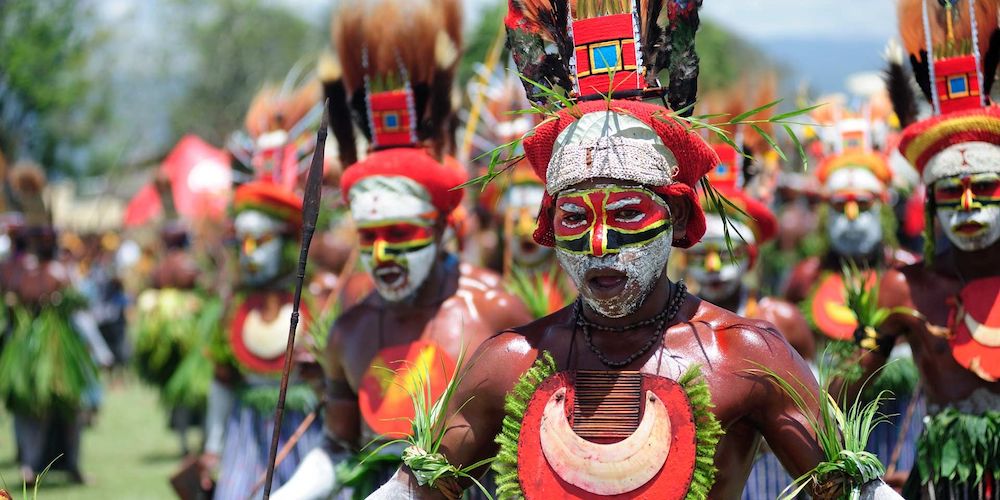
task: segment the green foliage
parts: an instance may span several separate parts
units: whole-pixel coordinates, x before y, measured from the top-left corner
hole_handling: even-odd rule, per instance
[[[279,394],[279,387],[271,385],[261,385],[257,386],[247,386],[239,391],[238,400],[244,405],[264,415],[274,414]],[[311,411],[319,406],[319,401],[314,390],[308,384],[294,384],[289,386],[286,395],[286,410],[306,413]]]
[[[363,452],[338,463],[336,467],[335,477],[341,490],[348,488],[352,490],[352,500],[364,500],[381,485],[377,484],[379,472],[389,468],[397,468],[402,462],[400,454],[396,453],[385,453]]]
[[[917,465],[922,483],[935,482],[967,483],[971,485],[980,485],[987,474],[995,478],[1000,476],[1000,417],[1000,411],[988,411],[982,415],[967,414],[953,408],[948,408],[929,419],[925,426],[925,431],[918,443]]]
[[[696,462],[691,484],[685,500],[705,500],[709,498],[709,493],[715,482],[715,476],[718,470],[715,464],[715,453],[718,442],[724,434],[721,424],[711,410],[714,406],[707,384],[702,377],[701,365],[691,365],[677,382],[684,388],[693,412],[696,429]]]
[[[507,11],[507,2],[498,1],[491,5],[484,7],[479,17],[479,22],[470,30],[466,34],[463,55],[459,62],[458,81],[463,85],[473,78],[479,65],[485,61],[500,29],[503,25],[503,20]],[[505,46],[500,61],[507,61],[508,51]]]
[[[768,58],[751,44],[731,33],[716,23],[703,18],[696,39],[696,49],[700,59],[699,86],[700,91],[718,90],[727,88],[749,75],[760,71],[768,66]]]
[[[524,498],[518,475],[518,449],[521,426],[527,406],[539,385],[545,380],[555,374],[557,370],[555,361],[549,352],[543,351],[532,367],[523,374],[504,400],[505,415],[502,422],[501,432],[496,436],[495,441],[500,447],[492,468],[496,475],[497,498]]]
[[[149,289],[138,296],[138,313],[133,325],[134,329],[135,355],[134,360],[137,373],[146,382],[163,388],[174,374],[182,360],[200,340],[199,317],[203,302],[197,292],[172,289]]]
[[[0,354],[0,398],[10,410],[20,413],[35,415],[43,415],[53,412],[73,413],[79,409],[83,395],[97,380],[98,375],[97,368],[85,343],[71,323],[71,315],[81,307],[81,301],[68,293],[60,304],[48,306],[37,312],[22,306],[14,306],[13,311],[13,330]]]
[[[9,158],[32,157],[46,167],[68,172],[82,169],[76,153],[87,147],[94,134],[107,120],[107,96],[97,85],[102,77],[88,67],[90,53],[103,42],[104,35],[95,25],[93,14],[85,3],[72,0],[0,0],[0,123],[0,148]]]
[[[309,321],[306,333],[308,337],[306,344],[308,350],[320,365],[324,365],[326,361],[325,353],[329,335],[333,325],[340,314],[341,308],[339,300],[334,300],[330,307],[326,310],[320,312],[319,316]],[[302,297],[307,301],[311,311],[317,310],[318,305],[313,306],[315,301],[308,297]]]
[[[488,458],[470,465],[452,465],[439,449],[449,426],[450,416],[447,411],[465,373],[465,360],[466,350],[463,344],[457,361],[455,370],[440,397],[434,399],[428,366],[410,367],[410,373],[416,375],[415,387],[401,386],[408,394],[414,407],[414,416],[411,420],[412,434],[405,438],[388,441],[374,450],[371,456],[378,456],[382,450],[395,444],[407,445],[402,454],[402,461],[414,475],[421,486],[450,489],[447,484],[459,478],[468,479],[475,483],[484,495],[492,499],[485,487],[469,473],[493,462],[496,458]],[[466,400],[459,409],[468,403]]]
[[[818,444],[823,451],[826,459],[808,472],[797,478],[782,494],[781,500],[792,500],[808,486],[824,487],[832,483],[842,483],[845,487],[838,494],[840,499],[857,499],[863,485],[882,476],[886,470],[876,456],[865,450],[871,433],[877,425],[888,422],[888,416],[881,413],[879,409],[883,401],[891,397],[890,393],[880,393],[864,404],[859,393],[846,411],[839,406],[837,399],[829,391],[831,383],[842,375],[841,366],[830,363],[828,353],[824,352],[819,365],[820,392],[815,394],[807,383],[797,379],[787,380],[765,365],[753,363],[758,367],[747,372],[769,379],[792,400],[816,435]],[[809,409],[817,404],[820,411],[818,417]]]
[[[282,82],[288,71],[299,62],[310,68],[325,41],[324,34],[285,8],[263,4],[256,0],[222,0],[203,4],[189,0],[174,0],[179,6],[191,9],[193,22],[188,26],[187,38],[197,53],[197,64],[191,74],[194,78],[179,104],[173,108],[171,121],[176,134],[195,133],[213,144],[223,144],[228,133],[242,128],[242,121],[254,94],[266,82]]]
[[[196,409],[200,409],[205,406],[214,370],[213,362],[207,354],[211,340],[223,326],[224,305],[218,297],[207,298],[199,312],[185,355],[164,386],[162,394],[164,403],[172,408],[178,406]]]
[[[534,273],[515,268],[512,272],[510,277],[505,284],[506,289],[521,299],[535,319],[546,316],[549,312],[553,288],[546,281],[545,276],[541,273]],[[553,272],[549,276],[557,276]]]

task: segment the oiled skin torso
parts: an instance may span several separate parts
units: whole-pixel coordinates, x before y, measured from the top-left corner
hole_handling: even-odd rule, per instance
[[[816,389],[815,382],[804,361],[770,324],[742,318],[695,297],[688,297],[675,320],[668,328],[660,345],[625,368],[677,379],[692,365],[700,365],[712,396],[715,414],[726,431],[715,452],[718,471],[711,498],[739,498],[762,436],[794,476],[802,474],[822,460],[822,454],[805,423],[805,417],[795,408],[793,403],[764,377],[750,372],[764,364],[786,378],[796,377],[812,390]],[[543,350],[551,353],[560,369],[608,370],[588,346],[581,332],[574,330],[574,308],[569,307],[528,325],[504,333],[485,342],[473,358],[473,364],[454,400],[468,403],[452,419],[442,447],[452,464],[468,464],[497,453],[497,447],[493,440],[499,431],[504,412],[503,399]],[[594,333],[594,342],[609,359],[624,359],[653,332],[648,329],[623,333]],[[419,497],[438,498],[439,492],[420,489]],[[413,484],[412,476],[403,471],[396,479]]]
[[[452,360],[458,360],[464,345],[467,360],[479,345],[498,331],[527,322],[530,318],[522,302],[501,288],[499,277],[495,273],[460,263],[458,268],[449,271],[442,288],[434,291],[439,299],[423,307],[412,307],[389,303],[373,292],[339,318],[332,329],[326,355],[328,381],[336,385],[346,384],[356,396],[362,378],[380,349],[420,340],[432,342],[444,350]],[[327,426],[339,440],[357,445],[361,437],[361,423],[356,399],[341,394],[327,404]]]
[[[923,382],[923,390],[929,404],[941,406],[962,401],[981,388],[1000,394],[1000,382],[989,382],[957,363],[952,355],[948,340],[943,336],[933,334],[932,330],[943,333],[947,327],[953,300],[963,287],[954,261],[970,259],[979,262],[994,262],[993,272],[964,273],[965,279],[970,281],[976,278],[1000,275],[1000,260],[995,260],[1000,251],[1000,245],[994,245],[995,248],[980,256],[951,250],[937,257],[933,266],[928,268],[922,263],[911,265],[896,271],[887,272],[882,281],[879,298],[881,307],[903,307],[915,309],[921,317],[903,313],[891,315],[879,330],[879,334],[894,337],[904,337],[909,343]],[[866,369],[873,370],[886,362],[885,357],[878,354],[868,354],[864,361]]]

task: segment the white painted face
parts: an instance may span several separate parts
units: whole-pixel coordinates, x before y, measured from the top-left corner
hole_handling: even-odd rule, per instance
[[[371,275],[379,295],[389,302],[399,302],[411,298],[424,283],[432,270],[439,254],[440,242],[435,233],[435,224],[437,213],[430,201],[430,195],[420,184],[406,177],[369,177],[360,181],[352,187],[349,196],[352,215],[358,228],[362,264]]]
[[[512,226],[505,232],[510,239],[506,243],[510,249],[511,256],[515,264],[528,267],[535,266],[547,260],[552,253],[551,248],[539,245],[534,240],[533,235],[536,225],[536,217],[542,202],[545,188],[540,184],[518,184],[509,188],[505,196],[505,205],[504,209],[506,213],[505,223]]]
[[[562,267],[572,279],[586,304],[598,314],[611,318],[620,318],[636,312],[664,273],[673,243],[672,219],[667,205],[659,196],[641,187],[602,185],[592,189],[568,190],[557,196],[553,223],[556,240],[556,255]]]
[[[882,206],[879,196],[886,188],[871,171],[861,168],[843,168],[832,173],[824,186],[829,194],[830,211],[827,220],[827,233],[832,249],[841,256],[858,257],[871,254],[883,240],[884,233],[880,215]]]
[[[755,243],[754,235],[748,226],[730,218],[729,222],[735,227],[730,229],[733,254],[729,252],[725,237],[725,232],[722,219],[717,214],[706,214],[706,233],[700,242],[687,250],[687,277],[699,285],[699,296],[711,302],[718,302],[731,297],[739,291],[742,284],[742,278],[750,269],[750,257],[749,246]]]
[[[981,250],[993,245],[1000,239],[1000,174],[992,173],[975,174],[947,177],[936,181],[933,186],[937,217],[942,229],[950,241],[959,249],[966,252]]]
[[[255,210],[245,210],[237,215],[234,222],[235,230],[240,246],[239,255],[239,264],[241,280],[244,284],[254,286],[268,283],[277,278],[281,271],[283,247],[285,239],[282,233],[284,225],[281,221],[262,212]]]

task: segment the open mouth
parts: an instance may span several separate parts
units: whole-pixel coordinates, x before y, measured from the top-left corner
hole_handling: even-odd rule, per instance
[[[405,269],[398,265],[394,264],[388,264],[377,267],[374,271],[375,278],[385,285],[394,288],[401,286],[405,283],[406,273]]]
[[[628,278],[627,274],[617,270],[606,268],[600,269],[593,269],[587,272],[584,277],[586,283],[594,298],[605,299],[614,297],[619,295],[624,291]]]
[[[954,231],[965,236],[975,236],[981,233],[987,229],[987,226],[977,221],[967,221],[955,226],[954,227]]]

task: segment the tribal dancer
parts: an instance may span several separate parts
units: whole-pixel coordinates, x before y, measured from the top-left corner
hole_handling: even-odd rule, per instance
[[[861,119],[847,119],[834,124],[837,137],[842,139],[835,152],[823,159],[816,171],[825,201],[826,216],[819,229],[825,232],[828,249],[824,255],[804,260],[793,269],[785,294],[787,299],[795,303],[801,303],[813,330],[823,338],[839,341],[852,341],[857,324],[850,310],[846,307],[841,273],[843,264],[849,260],[876,270],[912,263],[914,259],[907,253],[893,248],[895,239],[895,218],[888,203],[889,185],[892,175],[884,154],[873,149],[869,123]]]
[[[534,241],[535,220],[544,195],[544,185],[525,159],[510,168],[509,173],[489,184],[480,196],[480,207],[488,213],[497,226],[496,230],[500,243],[503,276],[509,288],[526,303],[534,316],[540,317],[564,307],[575,291],[560,269],[551,248],[540,245]],[[496,76],[481,86],[472,85],[472,99],[486,100],[474,142],[480,155],[488,156],[491,150],[517,140],[534,125],[533,117],[515,113],[528,106],[520,80],[504,71],[504,76]]]
[[[574,305],[484,342],[462,380],[441,450],[451,464],[469,465],[496,455],[497,495],[503,498],[738,498],[762,435],[792,474],[805,474],[824,458],[806,422],[817,407],[800,408],[767,381],[747,372],[764,362],[784,377],[798,379],[815,397],[817,386],[806,364],[771,325],[737,316],[688,294],[684,284],[670,282],[664,271],[673,246],[688,248],[701,240],[707,226],[694,186],[719,160],[701,136],[674,120],[671,109],[626,98],[662,95],[656,75],[670,71],[669,103],[679,110],[693,102],[697,73],[694,38],[698,23],[697,2],[657,4],[656,10],[635,10],[633,2],[583,2],[546,2],[514,0],[506,21],[513,54],[525,77],[548,88],[526,87],[535,99],[554,93],[568,107],[552,114],[524,139],[525,154],[546,185],[535,240],[555,248],[559,262],[582,294]],[[413,459],[376,493],[376,498],[435,498],[451,490],[450,480],[430,484],[420,462]],[[420,457],[423,450],[410,449],[408,455]],[[546,44],[561,54],[545,54]]]
[[[995,2],[928,2],[909,0],[899,3],[900,29],[918,82],[929,98],[935,116],[907,126],[898,149],[919,172],[927,189],[925,261],[887,274],[881,283],[880,305],[891,308],[904,307],[914,312],[893,313],[872,338],[858,332],[862,346],[872,350],[864,361],[870,370],[882,364],[900,337],[904,337],[912,347],[927,398],[929,416],[917,447],[916,463],[906,487],[906,498],[1000,498],[1000,382],[1000,321],[997,314],[1000,297],[1000,110],[989,102],[987,95],[994,81],[997,59],[997,6]],[[908,95],[894,95],[894,102],[903,105],[897,114],[915,116],[916,103],[911,90]],[[935,225],[947,237],[935,240]],[[904,70],[899,63],[893,69],[898,75]],[[893,88],[909,91],[909,85],[897,85]]]
[[[137,313],[134,323],[136,364],[140,378],[158,388],[170,414],[170,427],[178,433],[183,455],[188,454],[187,428],[193,424],[204,407],[205,390],[198,394],[191,385],[186,383],[181,387],[174,387],[171,397],[167,397],[167,388],[183,360],[194,350],[203,345],[202,338],[213,328],[220,318],[209,318],[209,325],[199,319],[207,296],[196,290],[200,270],[191,252],[189,233],[176,212],[170,180],[165,174],[159,174],[154,182],[161,201],[164,218],[160,232],[163,253],[150,275],[149,287],[137,296]],[[203,352],[194,355],[204,360]],[[178,379],[174,385],[184,381]]]
[[[412,432],[409,420],[416,416],[408,391],[427,390],[437,399],[450,379],[464,348],[471,352],[494,333],[531,319],[517,298],[503,291],[499,275],[460,262],[443,248],[449,219],[462,200],[463,191],[454,189],[465,181],[465,172],[451,157],[439,161],[438,152],[449,150],[450,92],[460,46],[460,15],[458,1],[402,3],[394,0],[347,3],[334,15],[333,35],[342,67],[342,80],[328,83],[332,129],[339,142],[342,160],[354,151],[349,109],[359,119],[356,123],[370,141],[372,151],[364,160],[346,167],[341,180],[342,191],[358,231],[362,262],[374,281],[376,290],[338,318],[329,336],[326,359],[326,444],[312,453],[289,483],[273,495],[276,499],[323,498],[348,486],[366,492],[390,475],[399,463],[399,449],[383,450],[382,455],[395,454],[390,465],[371,460],[359,465],[358,450],[374,439],[399,438]],[[426,388],[413,385],[423,378]]]
[[[698,296],[718,306],[748,318],[766,321],[774,325],[805,360],[812,360],[815,353],[815,344],[809,326],[796,306],[780,298],[763,297],[746,282],[746,276],[753,274],[761,246],[773,239],[777,232],[777,220],[768,207],[750,196],[740,188],[742,176],[737,169],[736,160],[740,155],[729,145],[716,145],[712,147],[720,159],[719,164],[706,175],[713,186],[745,213],[728,211],[725,223],[716,209],[706,212],[706,231],[701,241],[684,252],[688,279],[698,286]],[[732,252],[727,247],[725,224],[730,225]],[[709,200],[702,196],[701,205],[711,207]]]
[[[748,284],[747,276],[753,273],[759,254],[759,247],[773,239],[777,232],[777,220],[768,207],[748,195],[739,187],[742,183],[742,169],[737,167],[740,156],[730,145],[721,144],[712,146],[719,158],[719,164],[706,175],[714,187],[724,196],[740,208],[744,213],[728,210],[726,222],[716,210],[708,210],[706,214],[706,231],[701,241],[684,252],[687,276],[698,288],[699,297],[746,318],[766,321],[774,325],[804,360],[811,363],[815,354],[815,342],[808,324],[796,306],[779,298],[760,296],[759,291]],[[793,481],[774,454],[766,450],[756,458],[742,496],[748,499],[776,498]],[[730,225],[732,251],[728,250],[725,224]],[[703,195],[701,202],[703,206],[712,207]]]
[[[216,361],[215,378],[210,386],[206,420],[206,443],[201,462],[205,472],[219,468],[215,497],[223,499],[245,498],[262,485],[267,465],[273,422],[291,314],[296,260],[301,238],[302,200],[292,191],[298,176],[298,157],[308,155],[308,144],[299,138],[305,127],[297,126],[319,102],[319,84],[307,82],[287,98],[281,94],[264,91],[256,98],[247,117],[247,129],[256,140],[250,156],[256,179],[237,187],[233,201],[235,238],[238,246],[239,282],[223,332],[210,348]],[[318,402],[315,392],[305,380],[316,360],[308,353],[306,335],[313,312],[304,303],[294,366],[279,443],[283,446],[290,440],[298,439],[286,457],[275,469],[274,483],[279,486],[291,476],[302,459],[322,441],[322,430],[318,420],[314,420]]]
[[[9,226],[13,250],[0,282],[0,290],[5,298],[7,313],[6,323],[0,326],[5,338],[0,344],[0,399],[13,416],[17,449],[23,481],[34,485],[38,474],[51,464],[53,470],[66,470],[74,482],[85,482],[80,469],[80,442],[84,412],[96,410],[99,394],[98,365],[110,367],[113,357],[87,308],[86,299],[72,287],[69,271],[58,260],[57,234],[42,197],[45,181],[44,173],[37,166],[22,164],[10,171],[10,182],[14,196],[10,203],[23,215],[20,221]]]
[[[239,247],[239,285],[224,336],[212,349],[217,365],[209,393],[206,423],[206,443],[202,463],[209,470],[219,467],[215,498],[244,498],[252,493],[256,481],[265,473],[273,423],[273,411],[276,400],[292,306],[291,290],[297,246],[301,231],[301,201],[295,194],[268,181],[255,181],[239,186],[234,196],[235,234]],[[317,404],[315,394],[295,373],[289,390],[281,440],[284,444]],[[302,458],[321,441],[321,430],[319,424],[312,424],[291,453],[275,470],[275,483],[280,484],[289,478]],[[311,313],[305,307],[303,315],[307,324]],[[302,360],[302,352],[295,352],[296,361]],[[299,336],[307,325],[300,325]]]

